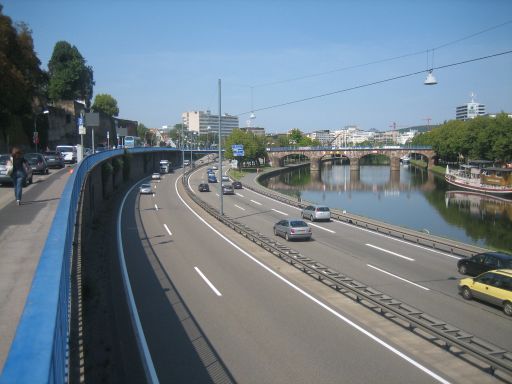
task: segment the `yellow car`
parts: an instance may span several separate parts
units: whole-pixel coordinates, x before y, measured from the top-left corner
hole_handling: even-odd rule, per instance
[[[481,300],[503,308],[505,314],[512,316],[512,269],[501,269],[485,272],[474,278],[464,278],[459,281],[459,291],[464,298],[468,300],[476,298]]]

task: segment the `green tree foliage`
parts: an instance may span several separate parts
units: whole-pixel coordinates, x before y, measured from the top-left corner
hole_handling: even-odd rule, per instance
[[[50,99],[55,100],[70,100],[79,99],[84,100],[89,107],[92,96],[94,83],[93,78],[93,71],[92,67],[86,65],[86,61],[75,46],[71,46],[68,42],[60,41],[55,44],[53,53],[48,65],[50,78],[48,92]]]
[[[137,134],[140,139],[144,141],[146,137],[146,133],[150,130],[144,125],[145,124],[139,123],[137,127]]]
[[[46,75],[40,68],[40,62],[34,51],[32,33],[26,24],[22,23],[13,26],[11,19],[2,13],[3,7],[0,3],[0,132],[4,142],[7,141],[8,127],[13,126],[21,127],[23,121],[25,124],[25,131],[30,132],[33,110],[37,104],[42,104],[36,100],[41,99],[47,79]],[[16,132],[11,132],[11,143],[16,143],[19,136]]]
[[[103,112],[110,116],[119,116],[119,110],[117,100],[108,94],[99,94],[94,97],[94,102],[91,108],[92,108],[93,112]]]
[[[244,131],[239,129],[234,129],[232,133],[226,138],[225,145],[225,157],[228,159],[234,159],[238,160],[239,167],[240,169],[243,163],[253,162],[257,165],[260,165],[259,158],[265,158],[266,154],[265,143],[265,137],[254,135],[253,133]],[[232,149],[232,145],[241,145],[244,147],[244,157],[234,157]]]
[[[485,116],[465,121],[453,120],[449,121],[430,131],[419,135],[414,138],[412,142],[413,145],[431,145],[441,159],[448,161],[455,161],[465,159],[476,159],[489,160],[502,163],[512,161],[512,119],[508,118],[507,114],[501,113],[495,118]]]

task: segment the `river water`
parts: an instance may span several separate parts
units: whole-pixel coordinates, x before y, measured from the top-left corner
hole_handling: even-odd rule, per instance
[[[263,181],[267,187],[296,198],[320,204],[369,218],[455,240],[484,247],[512,251],[512,200],[492,197],[454,189],[445,182],[442,176],[411,165],[400,165],[400,171],[391,172],[389,165],[361,165],[360,172],[351,173],[348,165],[338,163],[324,162],[320,172],[309,172],[309,166],[292,169]]]

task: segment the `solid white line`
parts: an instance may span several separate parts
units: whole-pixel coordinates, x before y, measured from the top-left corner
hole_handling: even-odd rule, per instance
[[[235,194],[241,197],[245,197],[245,196],[239,193],[237,193]]]
[[[310,225],[323,230],[331,233],[336,233],[335,231],[325,228],[317,224],[313,223],[309,223],[309,225]]]
[[[217,296],[222,296],[222,295],[216,288],[206,277],[199,269],[198,267],[194,267],[194,268],[196,271],[202,278],[207,284],[214,292]]]
[[[375,269],[381,272],[391,276],[408,283],[418,287],[425,290],[429,291],[430,289],[426,287],[420,285],[408,280],[381,269],[377,267],[367,264],[368,267]]]
[[[278,213],[283,215],[288,216],[288,214],[278,210],[272,208],[272,210]]]
[[[258,205],[262,205],[263,204],[254,200],[249,200],[252,202]]]
[[[158,207],[155,203],[154,207],[155,205],[155,210],[159,211],[158,210]]]
[[[172,233],[166,224],[164,224],[163,223],[164,227],[170,236],[172,236]]]
[[[410,261],[415,261],[415,259],[407,257],[397,253],[384,249],[374,245],[370,244],[367,243],[366,245],[368,246],[376,249],[393,255]]]
[[[435,373],[415,360],[414,360],[375,335],[328,306],[285,278],[275,271],[261,262],[234,243],[214,228],[195,212],[184,200],[179,193],[177,185],[179,177],[175,182],[175,190],[179,198],[184,205],[202,222],[220,237],[247,257],[271,274],[301,294],[338,318],[373,340],[382,346],[400,357],[435,379],[444,384],[450,384],[450,382]]]
[[[234,206],[240,209],[245,211],[246,209],[235,204]]]

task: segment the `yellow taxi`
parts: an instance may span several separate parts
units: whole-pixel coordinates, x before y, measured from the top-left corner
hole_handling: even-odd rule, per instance
[[[473,278],[464,278],[459,281],[459,291],[464,298],[468,300],[475,298],[503,308],[505,314],[512,316],[512,269],[499,269],[485,272]]]

